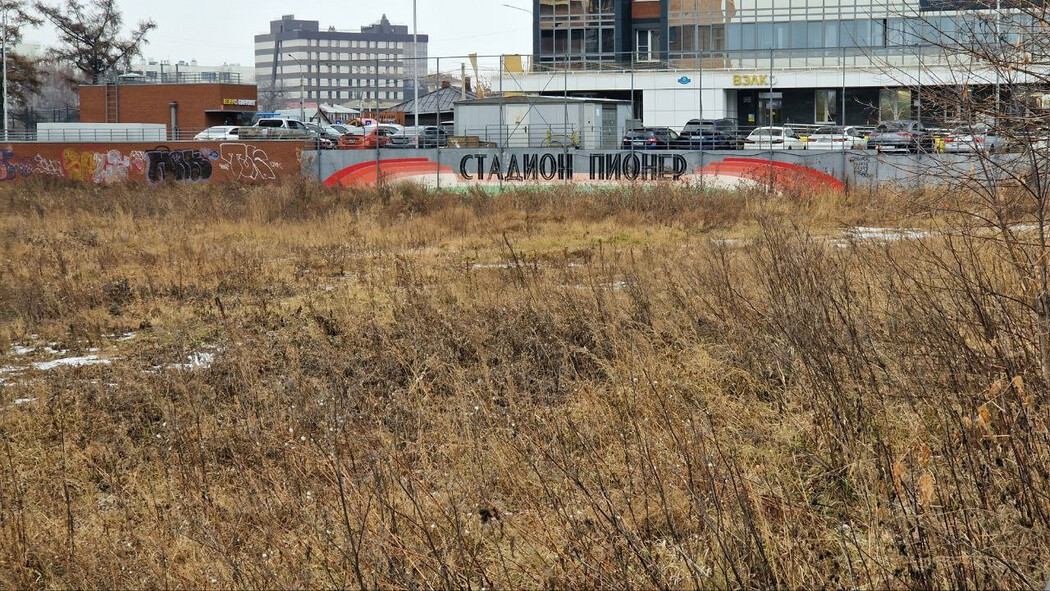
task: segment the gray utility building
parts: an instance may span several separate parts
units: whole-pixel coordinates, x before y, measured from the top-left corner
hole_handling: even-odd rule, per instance
[[[338,31],[333,26],[321,31],[318,20],[297,20],[293,15],[285,15],[280,20],[270,21],[270,33],[255,36],[255,68],[260,100],[269,92],[277,94],[286,102],[307,101],[369,107],[385,107],[399,103],[412,96],[414,76],[423,79],[426,75],[428,36],[424,34],[417,35],[415,44],[408,26],[391,24],[384,14],[376,24],[362,27],[359,32]]]
[[[482,141],[505,147],[576,147],[584,149],[617,149],[632,113],[631,102],[611,99],[516,95],[455,102],[455,135],[460,136],[476,136]]]

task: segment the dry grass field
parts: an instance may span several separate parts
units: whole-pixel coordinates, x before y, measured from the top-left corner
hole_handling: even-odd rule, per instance
[[[769,196],[759,192],[701,193],[670,187],[504,193],[435,193],[404,186],[357,193],[291,183],[276,187],[207,186],[98,188],[33,185],[0,187],[0,587],[5,588],[859,588],[1041,588],[1050,569],[1050,462],[1046,338],[1037,271],[1044,256],[1019,227],[1006,238],[979,223],[984,212],[958,195]],[[1006,210],[1013,225],[1030,216],[1022,204]],[[849,230],[867,226],[911,229],[889,234]]]

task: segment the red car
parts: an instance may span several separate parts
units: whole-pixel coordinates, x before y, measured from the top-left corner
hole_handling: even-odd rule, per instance
[[[389,135],[382,130],[377,128],[367,133],[353,134],[353,133],[344,135],[339,138],[338,145],[338,149],[373,149],[386,147],[389,142]]]

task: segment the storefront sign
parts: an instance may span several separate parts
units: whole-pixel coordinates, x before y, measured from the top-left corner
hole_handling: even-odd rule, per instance
[[[771,84],[770,79],[770,75],[766,74],[734,74],[732,77],[732,85],[738,87],[759,86],[763,86],[767,87]]]
[[[240,99],[226,98],[221,102],[225,106],[256,106],[256,100],[250,99]]]

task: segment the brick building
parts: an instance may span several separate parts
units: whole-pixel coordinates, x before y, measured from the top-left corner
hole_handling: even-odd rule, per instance
[[[257,110],[257,89],[255,85],[217,83],[157,84],[134,83],[123,84],[81,85],[79,89],[81,110],[81,123],[155,123],[168,125],[169,137],[180,139],[190,138],[200,130],[215,125],[249,125]]]

